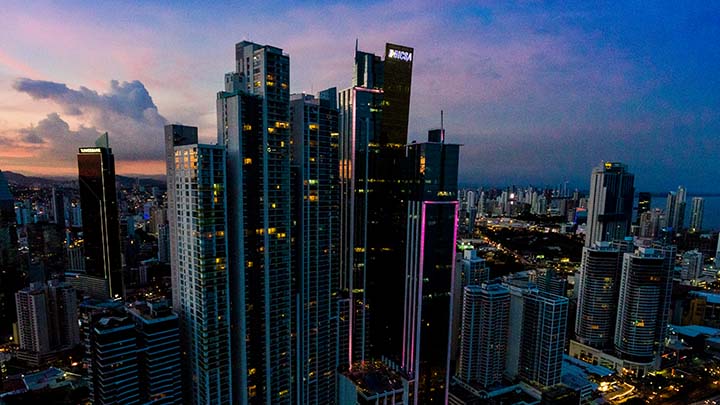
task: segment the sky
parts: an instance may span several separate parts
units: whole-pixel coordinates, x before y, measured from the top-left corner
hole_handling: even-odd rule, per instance
[[[223,85],[223,74],[234,69],[234,44],[244,39],[280,47],[291,56],[291,91],[313,93],[335,85],[340,89],[350,86],[356,38],[361,50],[382,55],[386,41],[414,47],[409,139],[425,140],[427,130],[439,126],[440,110],[444,110],[447,142],[461,143],[460,182],[470,185],[555,185],[567,180],[572,188],[588,189],[591,169],[602,161],[624,161],[635,175],[637,190],[666,191],[685,185],[691,193],[720,191],[720,2],[686,1],[411,1],[214,1],[209,3],[164,1],[133,2],[53,1],[44,2],[4,0],[0,16],[0,169],[35,175],[72,176],[77,174],[76,153],[78,146],[91,145],[100,133],[109,132],[119,174],[159,174],[163,172],[163,124],[176,123],[199,126],[202,142],[216,141],[215,97]]]

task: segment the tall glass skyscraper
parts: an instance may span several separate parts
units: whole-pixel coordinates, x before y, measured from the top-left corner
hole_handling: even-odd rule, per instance
[[[588,202],[588,218],[586,228],[585,246],[589,247],[599,241],[606,241],[621,240],[629,234],[632,217],[634,194],[634,175],[629,173],[626,165],[615,162],[606,162],[593,169],[591,180],[590,194]]]
[[[175,309],[180,319],[186,376],[186,401],[193,404],[230,403],[233,398],[230,341],[230,308],[227,227],[227,197],[225,149],[221,146],[193,144],[174,147],[174,189],[167,192],[174,194],[168,215],[175,215],[177,238],[176,262],[178,275],[179,305]]]
[[[124,289],[121,264],[120,241],[114,158],[110,147],[107,132],[96,141],[95,147],[80,147],[78,157],[80,199],[82,210],[82,217],[86,275],[91,278],[102,281],[103,291],[96,294],[108,298],[124,297]]]
[[[341,240],[340,250],[341,270],[341,286],[347,297],[348,327],[340,347],[347,347],[347,359],[342,365],[350,366],[359,361],[383,355],[399,358],[402,333],[401,326],[403,298],[404,275],[402,271],[405,239],[404,174],[405,147],[407,136],[413,56],[412,48],[387,43],[384,58],[355,49],[355,68],[352,86],[339,94],[340,116]]]
[[[335,402],[336,388],[336,302],[339,278],[339,180],[338,151],[338,112],[336,104],[336,90],[332,88],[322,92],[319,98],[303,94],[291,95],[292,163],[294,183],[293,190],[293,208],[294,228],[293,235],[295,294],[294,336],[295,402],[306,404],[329,404]]]
[[[10,191],[5,175],[0,170],[0,342],[5,343],[13,334],[13,323],[17,322],[15,299],[14,293],[24,286],[24,281],[17,263],[17,233],[15,227],[16,218],[14,208],[14,198]]]
[[[400,291],[404,291],[401,366],[414,383],[414,403],[426,403],[432,401],[446,402],[450,368],[451,324],[453,309],[451,297],[454,280],[455,252],[458,210],[457,181],[459,145],[444,143],[444,130],[434,130],[429,133],[428,142],[410,144],[407,148],[408,173],[407,177],[409,189],[407,207],[407,217],[404,285]]]
[[[244,41],[236,45],[236,72],[225,75],[225,91],[219,92],[217,97],[218,143],[227,147],[228,209],[228,240],[231,253],[229,267],[231,277],[233,364],[236,402],[286,404],[292,400],[292,333],[293,279],[291,261],[291,156],[289,80],[289,56],[279,48]]]

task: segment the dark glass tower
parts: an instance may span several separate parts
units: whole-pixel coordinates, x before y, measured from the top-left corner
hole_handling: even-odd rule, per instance
[[[621,240],[629,234],[632,215],[634,192],[634,175],[628,171],[627,166],[621,163],[613,162],[606,162],[593,169],[590,192],[588,203],[588,217],[586,231],[585,247],[591,247],[595,242]]]
[[[86,276],[104,281],[107,287],[106,292],[108,298],[124,297],[124,289],[122,275],[120,247],[120,237],[115,176],[114,156],[110,147],[107,132],[96,141],[96,147],[80,147],[78,157],[80,200],[81,199]]]
[[[404,164],[407,136],[413,49],[387,43],[384,60],[377,56],[355,50],[355,73],[351,88],[341,91],[339,96],[340,112],[341,246],[341,286],[347,298],[347,329],[341,338],[340,346],[347,349],[347,353],[341,356],[340,366],[347,366],[372,357],[378,358],[383,355],[399,358],[401,347],[402,294],[404,283],[403,263],[405,232],[405,199]]]
[[[459,145],[445,143],[442,129],[429,132],[429,141],[425,143],[414,143],[407,146],[408,179],[409,189],[407,208],[406,247],[404,285],[399,291],[404,291],[401,366],[410,380],[414,382],[414,403],[446,403],[450,369],[451,325],[453,310],[451,295],[454,282],[454,272],[458,209],[457,188]]]
[[[293,396],[292,365],[292,328],[293,282],[291,262],[291,196],[289,70],[289,56],[278,48],[244,41],[236,45],[236,71],[225,76],[225,91],[220,92],[217,99],[218,143],[227,147],[227,170],[229,269],[231,287],[234,400],[240,403],[264,403],[283,404],[290,403]]]
[[[647,192],[638,192],[638,207],[637,212],[636,223],[640,224],[640,219],[643,213],[651,211],[651,206],[652,198],[651,193]]]
[[[16,219],[14,208],[14,199],[10,191],[5,175],[0,170],[0,343],[6,343],[13,334],[13,324],[16,320],[15,292],[23,287],[24,281],[17,263],[17,245]]]
[[[338,256],[339,234],[338,120],[338,111],[336,105],[335,88],[321,92],[319,100],[310,95],[300,94],[291,96],[292,160],[294,179],[293,193],[294,229],[293,233],[295,302],[295,349],[294,360],[296,389],[294,402],[306,404],[329,404],[335,401],[336,362],[335,353],[336,348],[335,299],[338,287],[339,265]]]

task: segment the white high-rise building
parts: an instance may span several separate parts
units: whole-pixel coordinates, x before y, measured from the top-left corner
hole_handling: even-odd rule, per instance
[[[221,146],[191,144],[174,147],[173,178],[168,180],[170,200],[170,215],[176,242],[172,260],[176,266],[177,278],[178,304],[175,310],[180,319],[183,347],[185,354],[186,383],[193,398],[184,398],[189,403],[230,403],[232,398],[232,379],[230,351],[230,312],[228,258],[226,232],[227,218],[225,166],[225,149]]]
[[[49,323],[48,305],[46,292],[43,284],[34,284],[19,291],[15,295],[18,324],[18,328],[20,337],[19,345],[22,350],[37,353],[48,353],[51,349],[51,345],[50,332],[48,327]]]
[[[690,222],[690,231],[694,233],[702,231],[703,220],[704,212],[704,199],[701,197],[692,197],[692,206]]]
[[[510,301],[510,294],[508,288],[499,284],[467,285],[463,291],[463,297],[461,335],[460,353],[457,374],[458,378],[469,384],[479,384],[484,387],[491,387],[502,381],[505,365],[505,359],[508,341]]]

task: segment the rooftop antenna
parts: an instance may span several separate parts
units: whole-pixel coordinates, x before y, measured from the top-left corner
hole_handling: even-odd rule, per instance
[[[444,138],[445,136],[444,129],[444,112],[445,111],[441,110],[441,142],[445,143],[444,142]]]
[[[358,50],[358,44],[359,40],[360,39],[356,38],[355,50],[356,54]]]

